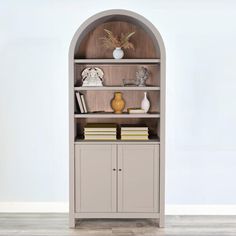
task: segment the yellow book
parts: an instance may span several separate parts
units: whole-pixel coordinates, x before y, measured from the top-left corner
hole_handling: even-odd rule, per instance
[[[121,140],[149,140],[148,136],[121,136]]]
[[[87,135],[116,135],[116,131],[105,131],[101,130],[103,131],[84,131],[84,134]]]
[[[85,140],[114,140],[118,139],[116,137],[116,135],[85,135]]]
[[[89,123],[85,125],[84,130],[84,131],[88,132],[86,131],[116,131],[117,127],[117,125],[113,123]]]
[[[140,130],[142,131],[137,130],[133,131],[123,131],[122,129],[121,134],[122,135],[148,135],[148,131],[146,131],[144,130],[145,131]]]

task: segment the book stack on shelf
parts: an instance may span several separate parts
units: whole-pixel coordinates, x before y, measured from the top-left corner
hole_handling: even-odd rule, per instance
[[[85,101],[85,97],[84,95],[79,93],[80,92],[76,92],[76,96],[77,100],[80,113],[88,113],[88,111]]]
[[[121,140],[148,140],[148,128],[149,127],[141,125],[143,126],[122,126],[121,129]]]
[[[108,124],[102,123],[88,123],[84,128],[84,139],[87,140],[116,140],[117,138],[117,125],[112,123]]]

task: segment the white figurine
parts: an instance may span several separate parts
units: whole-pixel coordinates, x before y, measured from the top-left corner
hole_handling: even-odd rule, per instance
[[[104,73],[101,68],[96,67],[92,67],[90,68],[85,68],[82,72],[82,79],[83,83],[82,86],[103,86],[102,81],[103,83],[103,79]]]

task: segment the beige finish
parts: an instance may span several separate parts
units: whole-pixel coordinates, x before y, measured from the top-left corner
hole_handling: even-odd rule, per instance
[[[75,216],[92,217],[96,215],[88,213],[102,213],[99,217],[128,217],[128,215],[122,214],[113,214],[107,215],[106,213],[112,212],[143,213],[159,213],[159,199],[158,195],[159,191],[159,145],[142,145],[128,144],[124,145],[120,144],[116,145],[100,144],[89,145],[89,144],[80,145],[75,146],[75,185],[76,213],[84,213]],[[139,214],[131,214],[139,218]],[[158,216],[154,214],[149,214],[150,216]]]
[[[165,159],[165,48],[161,36],[154,26],[147,20],[143,17],[135,13],[124,10],[108,10],[100,13],[90,18],[78,29],[73,38],[70,46],[69,61],[69,106],[70,110],[69,114],[70,126],[69,130],[70,146],[70,227],[74,227],[76,218],[96,217],[123,218],[135,217],[136,218],[158,218],[160,227],[164,227],[164,203]],[[160,139],[160,152],[159,161],[153,165],[159,164],[159,172],[153,182],[157,181],[155,203],[153,208],[158,213],[150,212],[135,212],[136,207],[131,206],[134,212],[88,212],[93,209],[101,210],[93,198],[88,198],[88,203],[82,204],[86,212],[81,212],[80,206],[77,210],[77,206],[81,199],[77,195],[81,193],[76,183],[82,172],[76,169],[82,169],[81,164],[77,162],[77,156],[75,164],[75,147],[87,146],[91,145],[91,149],[108,144],[107,142],[103,142],[86,144],[78,139],[74,146],[75,138],[82,134],[83,127],[86,122],[117,122],[118,124],[139,123],[149,124],[151,134],[155,136],[159,135]],[[151,85],[159,87],[159,90],[153,91],[149,91],[153,105],[152,110],[161,113],[144,116],[123,115],[119,117],[111,114],[102,114],[74,115],[76,108],[74,96],[75,82],[80,81],[79,72],[83,67],[92,64],[104,67],[109,76],[109,80],[106,81],[107,85],[116,86],[121,85],[122,77],[122,73],[128,74],[129,78],[133,78],[135,69],[142,65],[149,67],[153,73]],[[104,26],[109,27],[113,26],[118,34],[121,30],[131,30],[135,29],[137,32],[135,42],[137,46],[136,52],[131,51],[126,53],[125,57],[130,58],[122,62],[118,61],[114,63],[114,59],[96,60],[99,58],[109,58],[111,52],[103,50],[95,39],[101,34]],[[134,98],[129,94],[127,99],[130,105],[136,105],[135,103],[141,97],[142,91],[124,91],[133,94]],[[96,103],[96,109],[107,107],[105,102],[113,90],[106,90],[100,100],[100,103]],[[84,166],[91,166],[94,150],[84,155]],[[95,93],[100,91],[84,90],[82,93],[89,94],[89,98],[94,93],[93,99],[97,100]],[[131,145],[138,142],[130,142],[130,141],[119,143],[115,140],[114,145]],[[89,171],[88,173],[83,172],[89,179],[89,186],[92,182],[93,172]],[[84,194],[92,195],[93,189],[86,185]],[[131,202],[131,195],[135,195],[130,191],[127,196],[128,202]],[[151,203],[149,198],[143,201],[139,200],[139,202],[144,204]],[[107,204],[103,202],[101,208],[108,210]],[[102,160],[104,166],[108,161],[108,156]],[[145,169],[150,168],[150,160],[149,158]],[[99,200],[103,201],[103,193],[99,196]],[[143,141],[139,144],[150,145],[148,140],[145,144]],[[101,179],[108,175],[108,171],[107,174],[102,175]],[[100,180],[96,180],[98,184],[102,185]],[[140,163],[133,169],[137,169]],[[147,185],[149,192],[151,187]],[[109,199],[108,194],[104,198]],[[120,67],[116,73],[113,72]],[[124,63],[130,64],[127,67]],[[131,161],[129,159],[128,164],[130,165]],[[115,85],[115,81],[120,83]],[[89,106],[93,106],[91,101]],[[90,156],[87,161],[86,156]],[[131,177],[135,175],[133,171]],[[94,61],[90,61],[93,57]],[[159,141],[155,138],[155,142]],[[147,42],[144,45],[143,41]],[[105,188],[108,189],[107,184]]]
[[[76,212],[116,212],[116,145],[76,145],[75,152],[75,186]]]
[[[74,143],[78,145],[79,144],[87,145],[96,144],[130,144],[135,145],[133,144],[140,145],[144,144],[147,145],[160,144],[159,140],[157,139],[151,139],[143,141],[139,141],[127,140],[129,141],[119,140],[119,139],[115,141],[102,141],[86,140],[82,139],[80,140],[75,140],[75,142]]]
[[[156,58],[154,59],[129,59],[125,59],[121,58],[123,59],[74,59],[74,63],[83,64],[117,64],[156,64],[161,62],[161,60]]]
[[[118,212],[138,212],[142,213],[147,212],[159,212],[159,199],[158,195],[159,191],[159,145],[118,145]]]
[[[105,86],[103,87],[74,87],[74,90],[77,91],[118,91],[137,91],[159,91],[160,89],[160,87],[158,86],[140,87],[132,87],[126,86],[128,87],[120,86]]]
[[[110,218],[117,219],[122,218],[120,219],[139,218],[145,219],[152,218],[159,218],[160,216],[160,214],[158,213],[156,213],[142,212],[143,213],[137,212],[132,213],[128,212],[120,212],[110,213],[104,212],[106,213],[75,213],[75,217],[78,218],[85,218],[89,219],[100,218],[106,219]]]
[[[28,213],[2,213],[0,216],[0,235],[5,236],[21,235],[22,236],[68,236],[72,235],[83,236],[127,236],[131,235],[148,236],[232,236],[236,235],[236,216],[166,216],[166,226],[162,229],[157,228],[156,220],[148,219],[84,219],[77,221],[76,229],[68,229],[68,214]]]
[[[130,114],[126,113],[120,114],[115,114],[111,112],[112,113],[96,113],[88,114],[90,113],[85,114],[85,113],[81,114],[77,114],[73,116],[76,118],[159,118],[160,116],[160,114],[158,113],[154,113],[136,114]]]

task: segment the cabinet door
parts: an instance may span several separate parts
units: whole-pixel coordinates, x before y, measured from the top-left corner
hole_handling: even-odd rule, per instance
[[[119,145],[118,148],[118,212],[159,212],[159,145],[134,145],[131,144],[127,145]]]
[[[116,212],[116,180],[117,176],[116,165],[116,145],[89,145],[76,145],[75,148],[75,204],[76,212]]]

